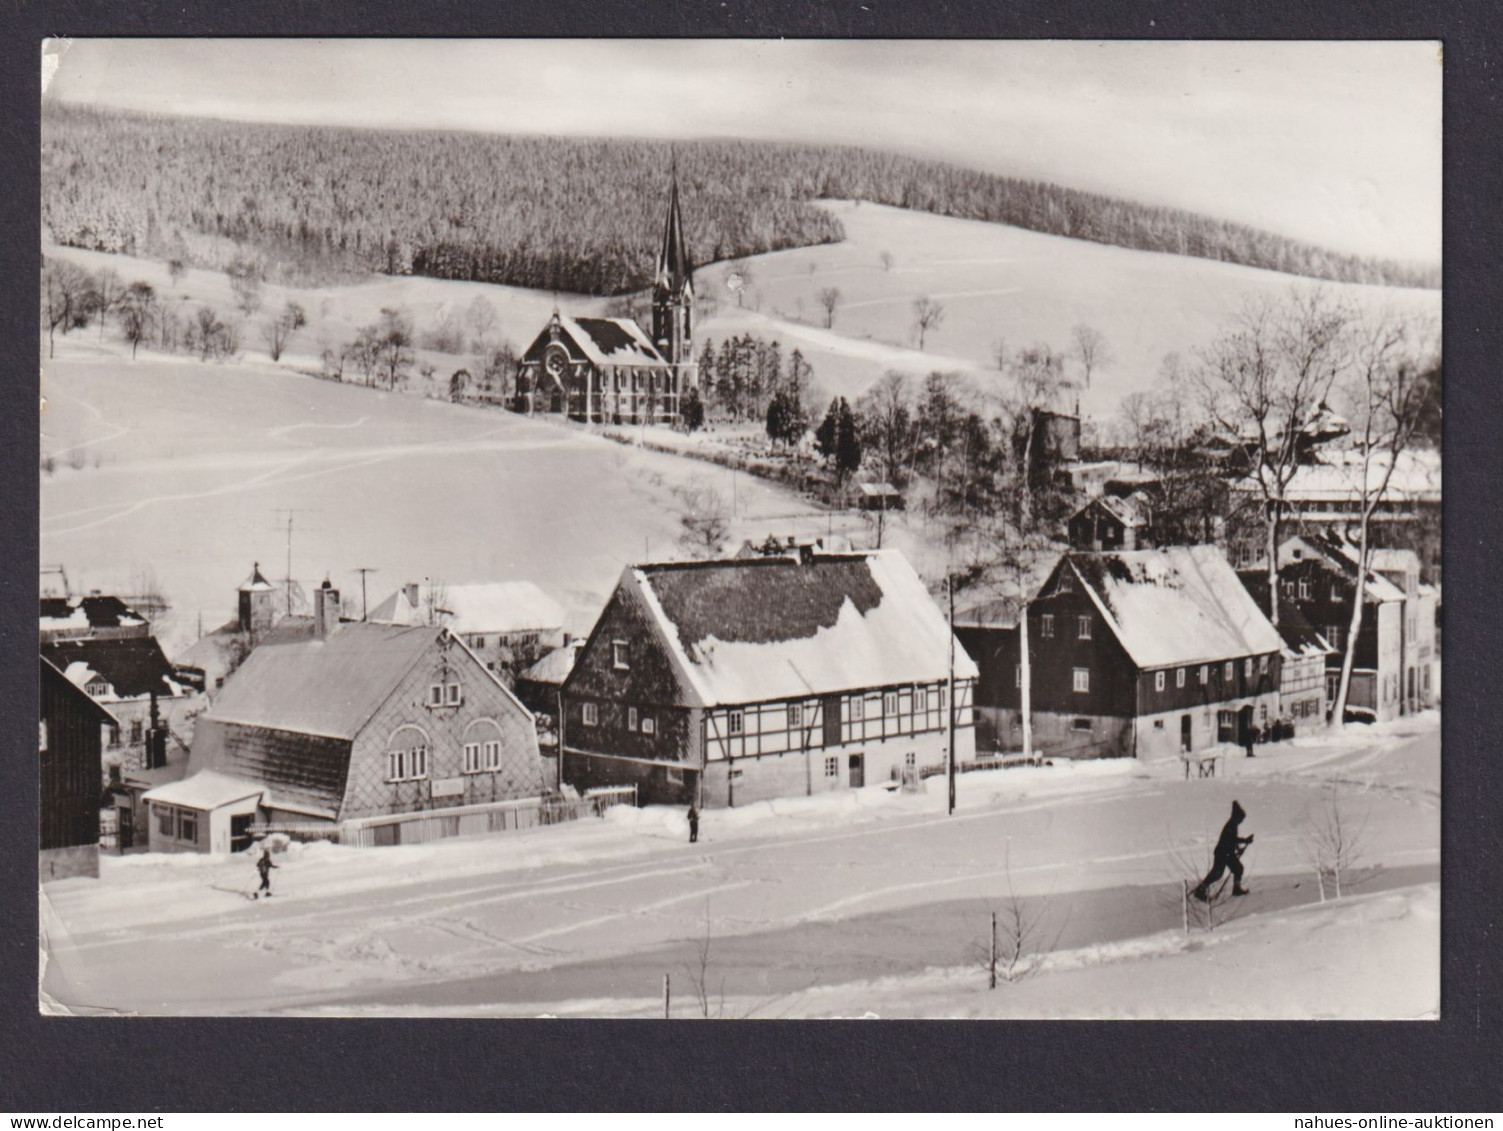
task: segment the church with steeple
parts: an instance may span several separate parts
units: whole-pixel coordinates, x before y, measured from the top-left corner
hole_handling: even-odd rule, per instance
[[[513,407],[518,412],[560,414],[576,420],[599,423],[679,423],[682,397],[699,382],[692,347],[694,311],[693,269],[685,239],[675,172],[670,184],[668,204],[652,290],[652,335],[630,318],[570,317],[557,310],[520,358]]]

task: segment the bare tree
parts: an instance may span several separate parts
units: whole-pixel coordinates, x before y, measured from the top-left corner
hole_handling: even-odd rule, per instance
[[[989,939],[982,953],[983,964],[988,973],[988,989],[996,990],[999,978],[1010,985],[1037,971],[1039,956],[1055,949],[1065,926],[1064,921],[1054,926],[1050,899],[1046,896],[1027,899],[1017,894],[1010,867],[1010,837],[1003,851],[1006,892],[1000,904],[991,910],[989,917]]]
[[[905,467],[911,461],[916,438],[911,394],[907,377],[902,373],[888,372],[862,396],[857,408],[867,450],[877,457],[879,472],[887,483],[900,487],[905,476]]]
[[[183,277],[186,271],[185,264],[181,258],[173,258],[168,260],[167,267],[170,281],[174,286],[178,284]]]
[[[729,512],[724,497],[711,487],[679,488],[678,493],[686,508],[680,519],[682,529],[679,539],[680,546],[696,558],[713,559],[719,555],[729,535]]]
[[[926,296],[921,296],[914,300],[912,307],[919,351],[923,351],[927,334],[932,329],[937,329],[944,321],[945,311],[943,305]]]
[[[827,287],[818,292],[818,300],[825,313],[825,322],[826,328],[832,328],[834,315],[841,299],[841,291],[836,287]]]
[[[1005,338],[998,338],[991,341],[991,355],[995,368],[1005,373],[1011,360],[1011,354],[1008,343]]]
[[[1249,299],[1230,327],[1198,354],[1195,376],[1210,422],[1238,446],[1249,464],[1248,476],[1263,504],[1271,621],[1278,626],[1277,555],[1288,487],[1308,449],[1311,432],[1335,383],[1351,360],[1351,311],[1318,288],[1293,290],[1281,300]]]
[[[1112,364],[1114,356],[1103,334],[1095,328],[1087,324],[1082,323],[1072,327],[1072,351],[1076,359],[1082,364],[1085,386],[1090,388],[1093,370]]]
[[[1326,902],[1328,890],[1334,899],[1341,899],[1344,887],[1352,886],[1356,869],[1363,859],[1367,843],[1368,816],[1365,812],[1360,818],[1349,813],[1341,797],[1337,783],[1333,781],[1329,785],[1322,800],[1309,815],[1309,828],[1303,839],[1308,860],[1316,870],[1321,901]]]
[[[122,282],[118,273],[111,267],[104,267],[95,276],[90,300],[99,322],[99,336],[102,341],[108,315],[117,309],[126,292],[126,288]]]
[[[227,272],[238,309],[247,317],[255,313],[261,305],[262,276],[262,266],[252,259],[244,257],[236,257],[228,267]]]
[[[1353,491],[1358,509],[1357,578],[1351,618],[1331,720],[1333,730],[1343,726],[1356,647],[1363,622],[1365,589],[1371,558],[1370,521],[1387,494],[1398,460],[1413,444],[1422,425],[1430,384],[1428,375],[1441,364],[1430,346],[1432,335],[1389,316],[1360,323],[1352,375],[1346,390],[1361,452]]]
[[[149,283],[138,281],[131,284],[119,303],[122,330],[126,339],[132,346],[132,360],[136,357],[138,345],[150,335],[156,310],[155,292]]]
[[[713,988],[714,999],[712,1003],[712,984],[711,961],[712,939],[708,899],[705,908],[703,936],[697,940],[693,958],[685,967],[700,1015],[703,1019],[718,1019],[724,1017],[725,1005],[725,976],[721,975],[717,986]]]
[[[496,309],[484,295],[477,295],[466,308],[466,319],[475,336],[475,352],[484,352],[491,336],[499,324],[499,319]]]
[[[269,355],[274,362],[279,360],[292,334],[306,324],[306,314],[299,303],[288,301],[280,314],[269,322],[263,331],[263,337],[268,347]]]
[[[55,353],[55,333],[60,327],[65,335],[69,330],[87,324],[87,296],[93,283],[87,272],[70,261],[49,259],[44,261],[42,276],[42,319],[49,332],[49,358]]]

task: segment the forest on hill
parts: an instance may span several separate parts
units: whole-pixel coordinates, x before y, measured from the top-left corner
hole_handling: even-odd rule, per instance
[[[48,103],[42,114],[42,221],[54,240],[63,245],[166,259],[217,269],[252,254],[269,277],[308,280],[343,271],[422,275],[598,295],[624,294],[650,284],[671,164],[676,161],[692,258],[698,265],[843,239],[841,223],[815,204],[820,199],[856,199],[1130,248],[1201,257],[1327,280],[1400,286],[1438,287],[1439,269],[1341,254],[1225,220],[870,149],[723,140],[683,142],[591,139],[241,123]]]

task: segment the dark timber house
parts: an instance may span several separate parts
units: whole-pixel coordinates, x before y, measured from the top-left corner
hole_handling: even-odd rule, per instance
[[[1197,546],[1115,553],[1069,553],[1062,557],[1027,607],[1034,748],[1045,755],[1076,757],[1129,756],[1153,758],[1242,740],[1251,726],[1263,727],[1278,714],[1282,641],[1217,547]],[[1005,609],[983,609],[959,620],[958,635],[978,652],[991,739],[1003,750],[1020,748],[1021,669],[1016,621]]]
[[[896,551],[824,554],[802,546],[790,552],[720,561],[641,565],[626,569],[562,687],[564,780],[581,788],[635,783],[642,801],[725,806],[893,781],[944,761],[950,703],[948,680],[953,647],[957,760],[975,756],[969,694],[977,671],[911,565]]]
[[[39,778],[40,828],[39,874],[43,881],[77,875],[98,876],[101,738],[105,730],[116,725],[115,718],[44,657],[40,661]]]

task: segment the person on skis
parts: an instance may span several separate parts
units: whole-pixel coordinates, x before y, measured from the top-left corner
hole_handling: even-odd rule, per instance
[[[260,875],[260,886],[255,894],[258,899],[263,891],[269,898],[271,894],[269,875],[270,871],[278,867],[271,859],[270,853],[268,848],[263,847],[262,853],[256,865]]]
[[[692,803],[687,813],[687,817],[689,828],[689,842],[692,844],[697,842],[699,823],[699,814],[697,809]]]
[[[1253,834],[1243,838],[1239,832],[1240,823],[1247,816],[1245,811],[1235,799],[1232,804],[1231,816],[1224,826],[1214,850],[1213,868],[1194,890],[1194,897],[1203,902],[1207,901],[1210,887],[1220,879],[1226,871],[1230,871],[1234,879],[1233,895],[1238,897],[1249,893],[1241,884],[1244,871],[1240,861],[1241,852],[1253,841]]]

